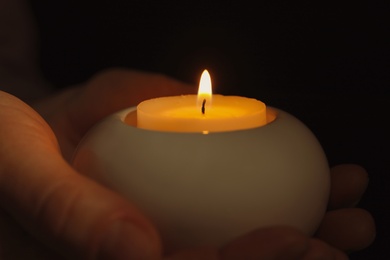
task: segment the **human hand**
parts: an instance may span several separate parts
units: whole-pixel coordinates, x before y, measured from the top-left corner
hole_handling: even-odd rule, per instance
[[[0,227],[6,228],[0,238],[0,245],[5,259],[19,259],[21,254],[28,253],[28,258],[53,259],[65,258],[78,259],[95,259],[99,257],[111,259],[218,259],[312,259],[316,256],[332,256],[336,259],[346,259],[345,251],[358,250],[365,248],[372,242],[375,232],[374,224],[370,214],[363,210],[349,207],[363,195],[367,182],[367,174],[362,168],[353,165],[339,166],[332,169],[332,193],[328,211],[315,237],[309,237],[294,229],[287,227],[274,227],[256,230],[220,248],[207,247],[173,253],[169,255],[164,254],[158,233],[145,216],[128,200],[76,172],[69,164],[73,151],[83,135],[99,120],[117,110],[137,104],[141,101],[152,97],[192,93],[194,89],[164,76],[124,70],[113,70],[96,76],[85,85],[71,88],[62,93],[34,105],[35,111],[19,100],[5,93],[0,93],[0,120],[3,124],[0,128],[0,204],[4,213]],[[30,249],[26,251],[20,251],[21,244]],[[9,255],[18,256],[13,258],[7,258]]]
[[[125,250],[136,259],[158,259],[163,255],[161,245],[155,229],[142,214],[128,201],[74,171],[68,163],[76,144],[89,128],[101,118],[121,108],[136,104],[140,101],[154,96],[185,93],[187,89],[179,83],[163,77],[121,71],[106,73],[95,78],[84,87],[73,88],[33,106],[46,120],[21,101],[5,93],[0,93],[0,257],[6,259],[59,259],[63,258],[92,259],[97,255],[112,259],[126,258]],[[375,232],[373,221],[368,212],[348,207],[363,194],[367,182],[365,170],[349,164],[332,169],[332,195],[330,201],[330,208],[314,239],[308,237],[293,229],[286,227],[276,227],[258,230],[234,241],[222,248],[206,248],[180,252],[165,257],[169,259],[240,259],[245,258],[272,259],[282,255],[286,259],[292,259],[294,255],[305,256],[337,254],[339,259],[345,258],[341,251],[361,250],[371,243]],[[51,90],[39,71],[36,48],[35,24],[24,0],[0,1],[2,20],[0,34],[2,41],[0,51],[1,87],[16,94],[24,99],[41,96]],[[118,232],[118,223],[130,223],[130,230]],[[110,233],[119,242],[105,242],[104,237],[110,241]]]

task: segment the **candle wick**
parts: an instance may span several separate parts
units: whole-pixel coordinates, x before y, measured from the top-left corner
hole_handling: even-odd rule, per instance
[[[202,107],[201,110],[202,114],[205,114],[205,109],[206,99],[204,99],[202,103]]]

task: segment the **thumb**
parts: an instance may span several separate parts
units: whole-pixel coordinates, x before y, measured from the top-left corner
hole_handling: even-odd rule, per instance
[[[161,254],[161,245],[156,231],[150,223],[138,210],[135,206],[115,193],[103,187],[79,174],[62,158],[53,133],[43,119],[28,106],[16,98],[4,92],[0,92],[0,120],[2,124],[0,128],[0,205],[25,229],[38,239],[61,254],[73,259],[157,259]]]

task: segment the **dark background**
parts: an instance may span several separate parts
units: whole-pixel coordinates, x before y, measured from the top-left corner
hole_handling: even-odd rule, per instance
[[[102,69],[119,66],[163,73],[181,80],[197,84],[202,70],[206,68],[210,71],[214,86],[214,91],[223,94],[233,94],[257,98],[269,105],[283,109],[298,117],[311,128],[323,145],[331,166],[340,163],[357,163],[365,167],[370,175],[370,182],[367,192],[359,205],[372,213],[377,223],[378,233],[375,243],[367,249],[351,255],[351,259],[390,259],[388,249],[389,241],[390,194],[388,184],[390,169],[389,165],[388,108],[389,96],[387,91],[390,81],[389,49],[390,45],[390,32],[387,21],[390,9],[388,4],[368,3],[355,1],[351,4],[310,1],[305,2],[285,1],[268,3],[264,2],[226,1],[222,3],[215,1],[127,1],[112,0],[108,1],[33,1],[33,9],[37,17],[41,35],[42,67],[46,77],[59,88],[84,81]]]

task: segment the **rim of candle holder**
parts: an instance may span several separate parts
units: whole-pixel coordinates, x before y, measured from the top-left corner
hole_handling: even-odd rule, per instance
[[[270,124],[277,120],[279,113],[276,108],[268,107],[266,109],[266,124],[265,124],[261,126],[252,128],[222,131],[216,131],[188,132],[184,132],[178,131],[178,132],[163,130],[161,131],[143,128],[137,126],[137,107],[133,107],[126,109],[123,112],[125,113],[120,113],[118,114],[122,114],[121,119],[122,122],[127,125],[131,127],[133,127],[142,130],[154,132],[160,132],[180,134],[210,134],[233,132],[246,131],[255,129],[265,127]]]

